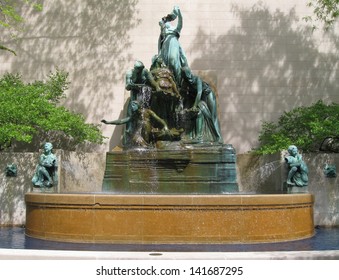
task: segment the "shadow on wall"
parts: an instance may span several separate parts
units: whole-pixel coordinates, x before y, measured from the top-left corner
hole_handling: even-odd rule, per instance
[[[42,13],[33,13],[23,14],[24,18],[29,19],[26,25],[26,30],[14,40],[3,43],[16,50],[18,56],[14,57],[3,52],[0,55],[1,61],[10,63],[12,69],[20,72],[25,80],[44,79],[50,71],[54,71],[57,67],[70,73],[71,88],[66,92],[67,97],[63,105],[78,113],[83,113],[88,120],[99,124],[104,112],[110,113],[110,102],[115,102],[114,94],[121,94],[112,91],[114,85],[123,81],[123,69],[127,69],[127,63],[131,54],[127,51],[131,45],[131,39],[128,32],[140,23],[137,7],[138,0],[113,1],[109,0],[98,1],[72,1],[58,0],[45,3]]]
[[[60,174],[59,180],[60,192],[101,192],[102,188],[102,181],[104,176],[106,159],[106,153],[92,153],[72,152],[60,150],[60,155],[60,165],[59,163]]]
[[[315,36],[309,28],[302,25],[294,9],[286,13],[279,10],[271,11],[263,4],[255,4],[251,9],[245,9],[233,4],[232,11],[239,21],[238,25],[231,28],[223,35],[206,34],[203,30],[199,30],[190,50],[200,53],[199,57],[191,62],[192,69],[201,69],[205,65],[218,71],[219,108],[222,126],[228,129],[223,131],[225,141],[229,143],[245,143],[249,148],[256,144],[256,137],[261,127],[261,121],[275,121],[281,113],[301,105],[307,106],[320,99],[327,101],[338,102],[339,78],[337,52],[338,54],[339,38],[330,31],[323,40],[317,44],[314,40]],[[326,52],[321,52],[319,48],[320,43],[327,48]]]
[[[252,154],[254,153],[241,154],[237,156],[237,181],[239,185],[239,190],[246,193],[267,194],[272,194],[276,193],[281,194],[283,191],[283,185],[286,180],[286,174],[287,174],[284,160],[283,156],[287,153],[282,152],[271,155],[266,155],[264,156]]]
[[[301,192],[308,192],[314,195],[314,219],[315,225],[326,226],[339,226],[339,176],[335,177],[327,177],[324,173],[324,168],[326,164],[335,165],[338,170],[339,162],[339,153],[325,153],[321,152],[315,153],[304,153],[303,158],[309,169],[309,185],[306,187],[291,189],[287,190],[284,186],[287,179],[288,170],[284,158],[288,151],[284,151],[271,155],[260,156],[249,153],[238,155],[237,160],[237,179],[239,186],[240,192],[262,194],[272,193]]]
[[[72,152],[60,150],[54,151],[58,159],[58,186],[50,189],[42,190],[38,188],[33,188],[32,179],[41,154],[44,151],[40,150],[39,152],[31,153],[12,153],[0,152],[0,226],[22,225],[25,224],[26,207],[24,197],[27,192],[69,192],[73,193],[90,192],[101,192],[102,188],[102,180],[104,176],[106,157],[105,153],[92,153]],[[13,163],[17,165],[17,177],[7,177],[5,173],[5,169],[7,165]]]
[[[316,224],[330,226],[339,226],[339,176],[333,177],[326,177],[324,173],[324,168],[326,164],[335,165],[337,170],[339,166],[339,153],[324,153],[320,152],[318,153],[303,154],[303,158],[308,165],[310,170],[309,173],[310,182],[309,189],[310,192],[315,195],[314,213],[314,217]]]
[[[25,218],[25,207],[24,196],[26,192],[30,190],[31,186],[30,183],[34,175],[35,167],[39,157],[38,153],[20,153],[16,154],[8,153],[1,153],[0,168],[0,225],[20,225],[24,224]],[[18,172],[16,177],[6,177],[5,172],[6,164],[16,163]]]

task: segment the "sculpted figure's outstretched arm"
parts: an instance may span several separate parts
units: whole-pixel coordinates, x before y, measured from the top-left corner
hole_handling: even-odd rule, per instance
[[[128,123],[131,119],[131,117],[127,117],[119,120],[110,121],[102,120],[100,121],[105,124],[120,125]]]

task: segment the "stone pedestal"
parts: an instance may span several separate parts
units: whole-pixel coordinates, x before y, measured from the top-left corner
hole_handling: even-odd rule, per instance
[[[195,194],[217,194],[238,192],[238,186],[236,182],[236,156],[234,148],[230,145],[225,145],[195,146],[186,145],[181,147],[176,146],[175,149],[158,149],[154,150],[146,149],[134,149],[117,152],[108,152],[106,156],[106,167],[103,184],[103,192],[123,193],[142,194],[140,193],[159,194],[163,193],[172,194],[184,193]]]

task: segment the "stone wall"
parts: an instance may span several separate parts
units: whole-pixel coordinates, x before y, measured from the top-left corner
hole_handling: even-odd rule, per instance
[[[41,153],[0,153],[0,226],[13,225],[21,225],[25,224],[25,206],[24,197],[25,193],[31,191],[36,192],[41,190],[33,187],[31,182]],[[58,185],[50,189],[43,190],[50,192],[100,192],[102,188],[102,183],[105,166],[105,153],[86,153],[72,152],[57,150],[55,153],[58,159]],[[5,172],[6,164],[16,163],[18,169],[17,177],[6,177]]]
[[[101,1],[79,0],[46,0],[42,12],[36,13],[29,10],[23,10],[23,15],[27,20],[24,30],[19,33],[16,40],[2,33],[2,43],[16,51],[18,56],[5,52],[0,52],[0,76],[8,71],[21,73],[25,80],[30,81],[43,78],[57,67],[69,72],[71,84],[64,105],[77,112],[83,113],[89,122],[99,123],[102,118],[112,120],[124,116],[123,107],[128,94],[124,89],[124,75],[137,59],[143,61],[146,67],[150,66],[152,56],[157,53],[157,45],[159,33],[158,21],[176,5],[180,6],[184,19],[184,24],[180,39],[193,72],[202,75],[217,89],[221,127],[225,142],[233,145],[238,153],[245,153],[257,144],[258,133],[262,121],[275,121],[282,112],[302,105],[306,106],[320,99],[326,102],[339,102],[339,83],[337,65],[338,50],[337,39],[339,30],[336,25],[334,30],[325,34],[320,29],[314,32],[301,18],[313,13],[306,5],[307,1],[288,0],[284,1],[240,0],[235,1],[223,0],[170,0],[166,1],[144,0],[105,0]],[[120,143],[121,127],[102,125],[102,131],[109,138],[105,146],[98,147],[98,152],[104,152]]]
[[[38,160],[38,153],[0,153],[0,225],[21,225],[25,223],[25,209],[24,194],[31,189],[31,180],[33,176],[35,168],[35,164]],[[17,164],[17,177],[6,177],[5,172],[6,165],[13,163]]]
[[[60,163],[60,169],[59,188],[60,192],[101,192],[102,188],[102,184],[105,168],[105,163],[106,157],[105,153],[84,153],[76,152],[62,151]]]
[[[311,182],[309,188],[310,193],[314,194],[315,198],[315,211],[314,215],[316,224],[321,225],[331,226],[335,225],[339,225],[339,154],[328,154],[320,153],[318,154],[306,154],[304,158],[310,168],[310,178]],[[326,163],[329,164],[335,164],[337,171],[337,178],[328,178],[324,176],[323,169]]]
[[[0,226],[9,225],[21,225],[25,224],[25,211],[24,194],[28,191],[32,191],[31,182],[39,155],[39,153],[0,153]],[[301,191],[307,191],[315,195],[315,199],[314,216],[316,225],[331,226],[339,226],[339,175],[335,178],[327,178],[323,173],[323,168],[326,163],[335,165],[339,170],[339,154],[314,153],[302,155],[309,168],[309,186]],[[64,151],[56,151],[59,162],[59,183],[58,187],[50,191],[61,192],[79,193],[86,192],[100,192],[102,189],[102,183],[105,167],[105,163],[106,157],[105,153],[80,153]],[[237,157],[237,171],[239,188],[240,192],[252,194],[257,193],[265,194],[282,193],[287,172],[283,159],[283,154],[277,154],[269,156],[256,156],[252,154],[239,154]],[[18,166],[18,177],[6,177],[4,172],[6,165],[15,162]]]
[[[315,225],[328,226],[339,226],[339,174],[334,178],[329,178],[324,175],[323,170],[325,164],[335,165],[338,173],[339,167],[339,154],[319,153],[307,153],[302,156],[309,169],[309,187],[301,188],[286,189],[285,183],[287,176],[287,169],[284,160],[285,153],[266,156],[258,156],[251,154],[240,154],[237,159],[239,188],[241,192],[250,193],[270,193],[291,192],[308,192],[314,194],[315,198],[314,211],[314,219]]]

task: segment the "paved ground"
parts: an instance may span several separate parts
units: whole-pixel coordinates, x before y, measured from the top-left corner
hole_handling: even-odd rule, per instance
[[[124,260],[194,260],[271,260],[285,260],[289,259],[293,260],[302,259],[307,260],[314,259],[339,260],[339,250],[315,251],[297,251],[275,252],[193,252],[114,252],[92,251],[72,251],[50,250],[39,250],[17,249],[0,249],[0,259],[5,260],[53,260]]]

